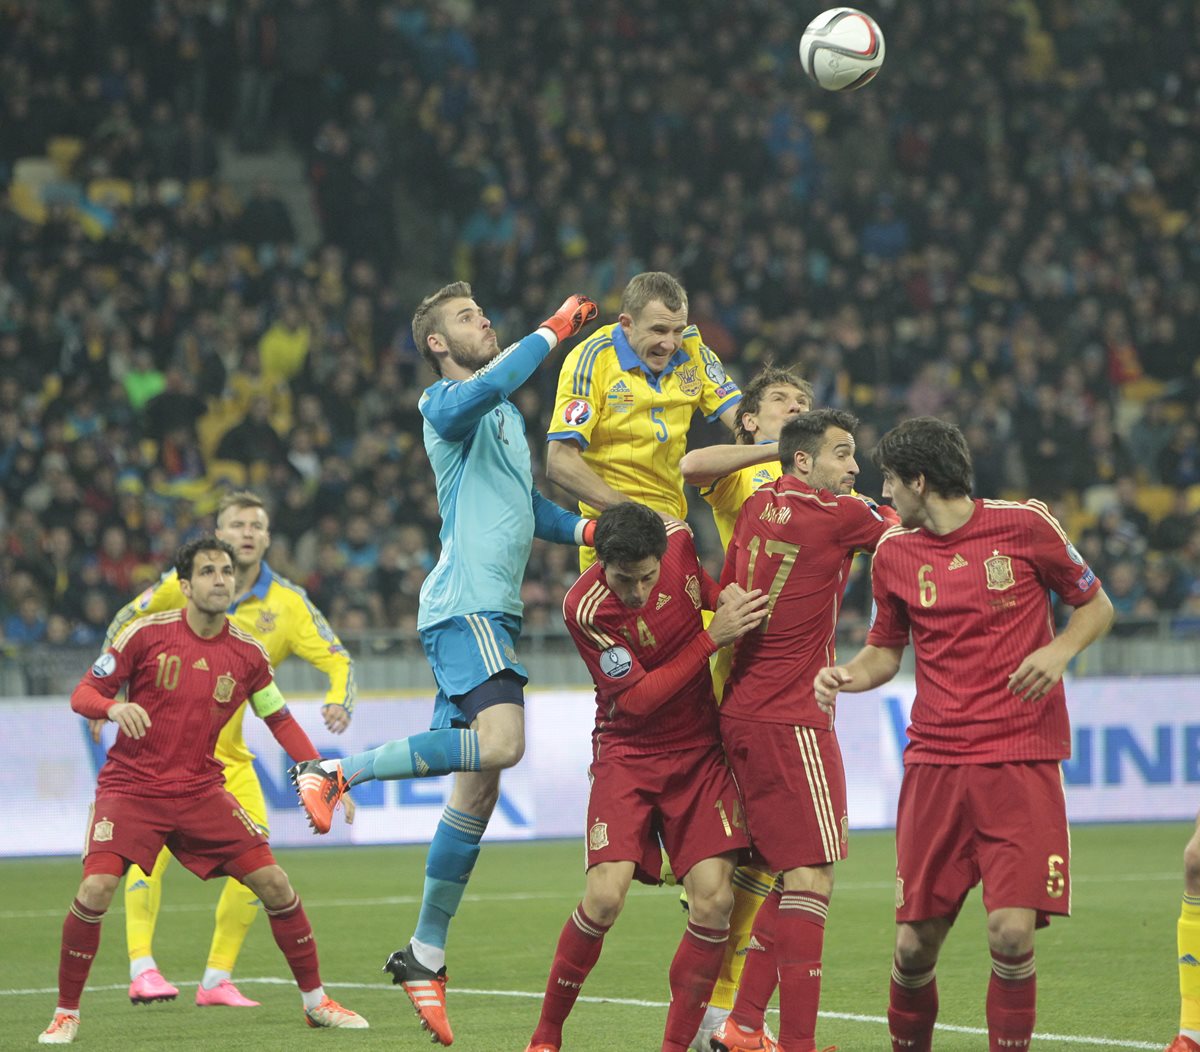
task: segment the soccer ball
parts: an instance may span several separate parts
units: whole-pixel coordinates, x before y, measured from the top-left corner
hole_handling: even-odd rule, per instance
[[[811,21],[801,37],[799,53],[804,71],[822,88],[833,91],[856,90],[874,78],[885,58],[885,41],[878,24],[869,16],[854,8],[840,7],[826,10]]]

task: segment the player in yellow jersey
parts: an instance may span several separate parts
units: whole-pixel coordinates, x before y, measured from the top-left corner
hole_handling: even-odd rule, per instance
[[[264,645],[273,668],[293,653],[328,675],[330,684],[322,711],[327,729],[340,734],[349,724],[354,699],[353,662],[328,623],[301,588],[272,571],[264,558],[270,539],[268,514],[260,497],[243,490],[222,498],[217,511],[216,536],[233,547],[235,554],[235,598],[229,609],[230,620]],[[129,996],[134,1004],[174,999],[179,991],[162,977],[152,954],[152,941],[161,899],[163,873],[172,856],[164,848],[149,875],[131,864],[125,884],[126,925],[131,977]],[[205,971],[195,999],[201,1006],[255,1007],[258,1003],[244,997],[231,982],[231,973],[259,903],[246,887],[230,877],[217,904],[215,928]],[[242,731],[245,704],[221,732],[214,755],[225,765],[225,785],[256,823],[267,833],[266,805]],[[186,601],[174,570],[119,611],[108,629],[106,644],[129,622],[155,612],[185,607]],[[98,736],[100,723],[93,723],[93,734]],[[352,820],[352,804],[345,819]]]
[[[692,418],[697,410],[734,428],[741,391],[727,375],[718,357],[704,344],[697,326],[689,325],[687,293],[676,279],[663,272],[644,272],[631,279],[623,293],[618,322],[600,328],[567,355],[560,371],[552,422],[548,430],[547,476],[577,499],[583,516],[596,518],[604,508],[629,500],[644,503],[665,517],[683,520],[688,512],[678,465],[684,454]],[[581,571],[594,561],[594,549],[580,548]]]
[[[778,448],[779,433],[786,421],[813,408],[813,390],[810,384],[783,368],[768,367],[753,378],[743,393],[734,430],[736,444],[719,444],[692,450],[683,457],[679,466],[683,481],[699,488],[701,495],[712,508],[723,550],[727,546],[738,514],[744,501],[763,484],[781,476]]]
[[[813,390],[810,384],[784,368],[768,367],[755,376],[746,387],[736,415],[735,444],[717,444],[688,451],[679,466],[684,481],[697,487],[712,508],[723,549],[727,546],[743,502],[762,485],[781,476],[778,439],[785,422],[813,408]],[[690,1048],[708,1052],[710,1036],[731,1011],[750,942],[751,929],[760,904],[770,892],[774,881],[772,874],[741,865],[734,873],[735,902],[730,921],[730,933],[721,969],[700,1028]],[[726,647],[717,653],[713,672],[715,697],[720,700],[731,663],[732,648]]]

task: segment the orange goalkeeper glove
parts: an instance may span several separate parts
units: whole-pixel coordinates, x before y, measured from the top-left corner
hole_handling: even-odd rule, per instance
[[[583,294],[578,293],[569,297],[550,318],[541,323],[540,327],[548,328],[555,333],[560,342],[578,333],[584,325],[596,318],[598,314],[598,306]]]

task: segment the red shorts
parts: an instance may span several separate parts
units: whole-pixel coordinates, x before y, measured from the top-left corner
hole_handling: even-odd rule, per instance
[[[150,872],[164,844],[183,865],[203,879],[227,873],[240,879],[244,874],[275,863],[264,833],[227,790],[219,788],[195,797],[173,798],[148,798],[98,794],[91,808],[83,861],[87,873],[89,855],[114,854]]]
[[[748,845],[737,790],[719,744],[648,756],[606,756],[593,762],[590,768],[591,784],[587,815],[586,867],[606,862],[634,861],[637,880],[659,885],[662,864],[661,849],[665,848],[676,876],[682,878],[697,862],[729,852],[742,852]]]
[[[777,872],[835,862],[846,857],[848,850],[848,826],[845,777],[837,735],[831,730],[746,720],[721,713],[720,722],[725,748],[743,799],[754,855],[768,871]]]
[[[912,922],[941,917],[955,919],[969,890],[982,880],[984,907],[989,913],[1000,908],[1030,908],[1042,915],[1070,915],[1070,842],[1060,765],[1055,761],[958,765],[913,764],[905,770],[898,804],[896,909],[898,921]]]

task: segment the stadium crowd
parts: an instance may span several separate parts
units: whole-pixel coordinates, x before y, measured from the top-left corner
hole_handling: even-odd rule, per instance
[[[112,612],[160,573],[178,544],[206,526],[222,489],[250,484],[273,505],[271,566],[305,586],[345,640],[373,630],[414,630],[418,589],[436,554],[438,517],[432,474],[422,451],[417,397],[430,378],[410,339],[414,272],[430,290],[452,277],[467,279],[504,338],[519,337],[568,292],[588,291],[611,321],[627,278],[646,268],[674,272],[689,290],[691,319],[741,382],[771,360],[810,380],[818,405],[850,408],[862,418],[861,448],[907,414],[940,414],[967,431],[981,496],[1038,495],[1055,507],[1106,586],[1127,631],[1167,614],[1183,632],[1200,625],[1200,215],[1194,173],[1200,160],[1200,10],[1182,2],[881,2],[872,9],[888,36],[888,61],[876,82],[856,94],[826,94],[805,81],[794,48],[811,9],[764,0],[607,0],[582,9],[561,0],[550,17],[517,0],[476,4],[446,0],[91,0],[82,4],[12,2],[0,13],[0,640],[10,649],[40,643],[98,646]],[[304,155],[323,238],[311,251],[299,247],[287,206],[265,183],[240,200],[222,180],[219,141],[245,151],[286,142]],[[538,544],[524,590],[529,625],[551,627],[575,571],[568,549]],[[557,370],[548,368],[516,397],[527,420],[547,423]],[[49,156],[59,173],[31,194],[22,160]],[[881,483],[864,456],[860,490],[878,494]],[[435,237],[405,239],[416,213]],[[528,435],[538,463],[544,460],[543,433]]]

